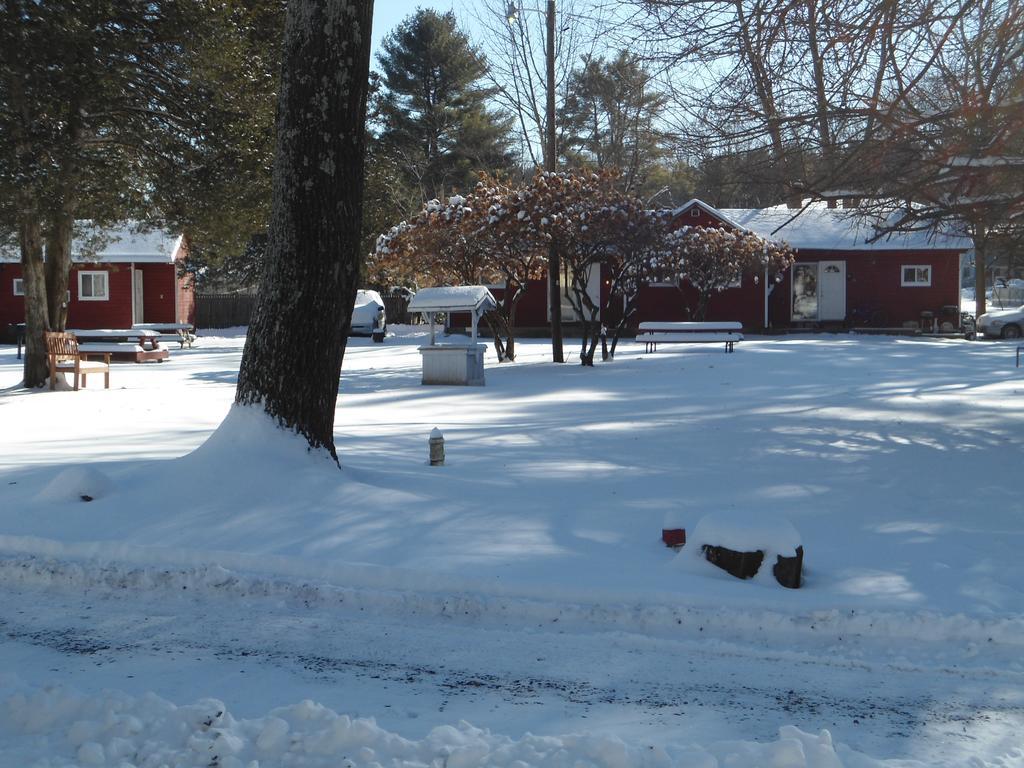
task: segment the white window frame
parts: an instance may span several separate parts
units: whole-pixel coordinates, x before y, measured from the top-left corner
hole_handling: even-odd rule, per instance
[[[109,274],[105,271],[78,271],[78,301],[109,301]],[[83,278],[90,275],[91,281],[91,290],[95,293],[95,280],[96,276],[102,276],[103,290],[103,294],[99,295],[85,296],[83,292]]]
[[[906,264],[900,266],[901,287],[930,287],[932,284],[933,266],[929,264]],[[906,276],[906,269],[923,270],[927,270],[927,277],[926,281],[917,280],[907,281]]]
[[[14,296],[25,296],[24,285],[24,278],[13,278],[12,283],[12,290]]]

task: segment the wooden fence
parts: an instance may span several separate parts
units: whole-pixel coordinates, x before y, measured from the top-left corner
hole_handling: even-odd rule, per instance
[[[223,328],[249,325],[255,302],[255,294],[229,294],[199,293],[196,298],[196,327],[201,328]],[[409,323],[411,319],[407,309],[409,300],[406,296],[396,295],[382,295],[385,305],[386,318],[389,323]]]
[[[402,323],[407,324],[411,322],[411,317],[408,311],[409,298],[405,296],[397,294],[383,294],[382,296],[385,306],[386,323]]]
[[[201,329],[210,328],[224,328],[248,325],[255,305],[255,294],[201,294],[196,295],[196,326]]]

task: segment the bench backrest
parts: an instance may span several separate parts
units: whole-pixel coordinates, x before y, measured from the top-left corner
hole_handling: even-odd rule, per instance
[[[72,358],[77,358],[79,354],[78,342],[73,334],[65,332],[45,332],[45,341],[48,355],[55,356],[58,360]]]

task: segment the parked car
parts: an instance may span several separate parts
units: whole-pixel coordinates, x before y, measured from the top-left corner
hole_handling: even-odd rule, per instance
[[[358,290],[352,314],[350,335],[372,335],[376,332],[383,333],[386,329],[386,321],[385,304],[379,293],[372,290]]]
[[[977,319],[977,329],[979,333],[987,337],[994,337],[1008,339],[1020,339],[1024,334],[1024,305],[1014,309],[998,310],[985,313]]]

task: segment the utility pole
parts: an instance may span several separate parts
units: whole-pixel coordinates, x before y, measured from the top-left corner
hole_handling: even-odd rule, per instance
[[[547,80],[546,137],[545,170],[552,173],[556,171],[557,163],[557,147],[555,123],[555,0],[547,0],[546,20],[547,24],[547,45],[546,52]],[[551,329],[553,363],[564,363],[562,327],[561,318],[560,255],[553,240],[549,247],[548,272],[549,306]]]
[[[556,18],[555,0],[547,0],[546,17],[546,76],[547,82],[546,105],[546,132],[543,143],[544,167],[545,172],[554,173],[557,167],[557,153],[555,95],[555,40]],[[560,255],[554,242],[549,245],[548,264],[548,307],[551,330],[553,362],[564,363],[563,342],[561,316]],[[509,1],[505,18],[510,25],[517,19],[520,9],[514,0]],[[541,14],[540,8],[524,9]]]

